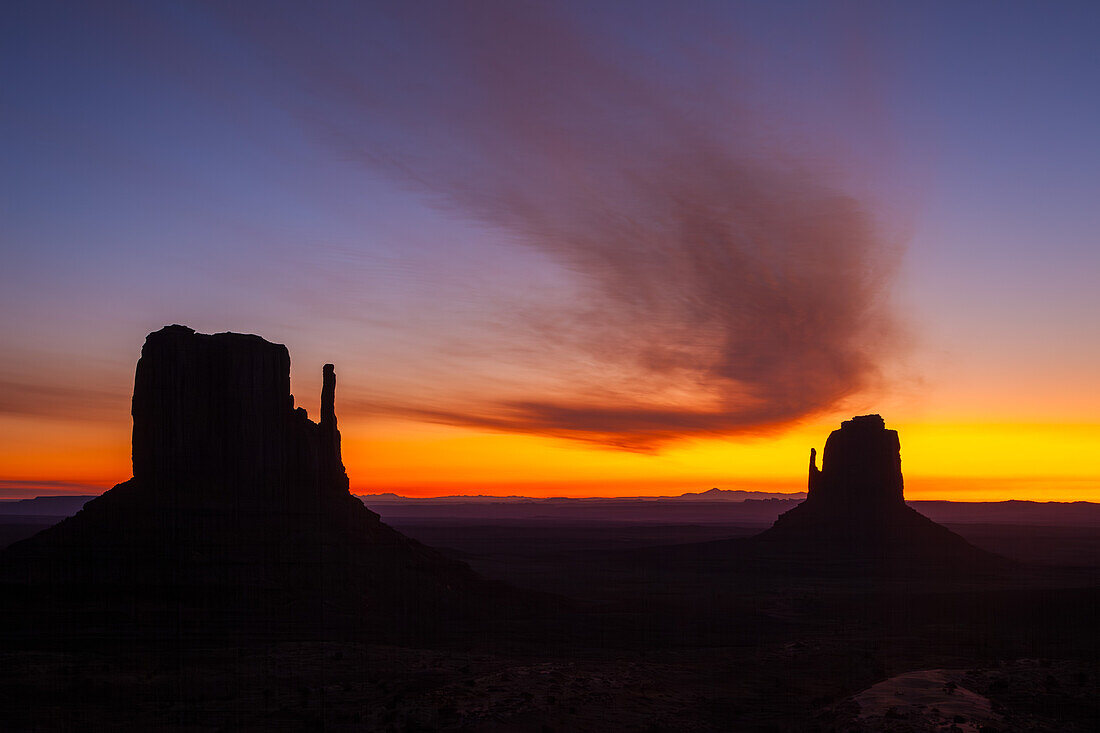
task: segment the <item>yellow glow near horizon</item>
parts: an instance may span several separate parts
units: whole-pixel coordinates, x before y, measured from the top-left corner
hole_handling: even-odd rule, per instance
[[[771,434],[685,441],[654,454],[637,454],[540,436],[497,433],[401,421],[342,420],[344,459],[355,493],[395,492],[411,496],[474,494],[552,496],[610,496],[667,495],[713,488],[791,492],[804,491],[809,448],[821,450],[830,431],[838,426],[839,418],[809,423]],[[1100,471],[1094,461],[1100,441],[1100,424],[912,422],[889,423],[900,433],[908,499],[1100,501]],[[0,479],[7,481],[54,481],[110,487],[130,476],[129,425],[6,416],[0,419]]]
[[[1100,424],[1012,423],[916,423],[901,426],[903,470],[909,465],[920,474],[977,478],[1016,478],[1034,476],[1076,478],[1100,476],[1097,459],[1100,442]]]
[[[655,495],[704,490],[711,487],[793,492],[804,490],[809,448],[821,450],[830,431],[839,425],[834,422],[801,425],[774,435],[689,441],[654,454],[636,454],[535,436],[489,433],[437,426],[359,425],[345,431],[345,459],[354,489],[361,493],[395,492],[418,496],[463,493],[552,495]],[[924,423],[891,424],[900,432],[908,498],[976,500],[1026,499],[1047,500],[1100,500],[1100,473],[1092,460],[1100,443],[1100,425]]]

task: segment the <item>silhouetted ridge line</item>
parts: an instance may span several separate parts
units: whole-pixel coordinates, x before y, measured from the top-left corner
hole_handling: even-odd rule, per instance
[[[13,545],[0,556],[0,579],[50,596],[63,608],[118,612],[137,624],[201,618],[315,625],[351,625],[378,628],[447,627],[461,618],[483,615],[490,600],[498,612],[519,596],[509,588],[483,580],[462,563],[451,560],[390,528],[349,492],[335,410],[336,369],[324,365],[320,421],[313,423],[290,395],[290,359],[286,347],[255,336],[230,333],[206,335],[175,324],[148,335],[137,365],[133,401],[133,477],[88,503],[77,514],[27,540]]]

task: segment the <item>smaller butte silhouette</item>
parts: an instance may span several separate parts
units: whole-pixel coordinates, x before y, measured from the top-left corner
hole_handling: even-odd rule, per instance
[[[780,516],[769,530],[749,540],[757,549],[776,554],[798,555],[813,563],[856,560],[891,564],[904,563],[908,568],[936,573],[1005,566],[1009,561],[970,545],[966,540],[906,505],[904,500],[899,437],[897,431],[887,429],[881,415],[873,414],[848,419],[828,437],[823,453],[821,470],[816,467],[816,451],[811,448],[807,500]]]
[[[233,333],[203,334],[174,324],[148,335],[137,364],[133,400],[133,477],[86,504],[80,513],[0,553],[0,578],[43,607],[64,614],[59,623],[87,621],[151,629],[189,621],[200,629],[230,622],[249,628],[354,626],[380,630],[448,628],[464,618],[485,616],[487,604],[499,612],[518,596],[514,589],[484,580],[463,563],[453,561],[390,528],[349,492],[335,410],[336,375],[333,365],[324,365],[319,423],[312,422],[290,393],[290,358],[287,348],[257,336]]]

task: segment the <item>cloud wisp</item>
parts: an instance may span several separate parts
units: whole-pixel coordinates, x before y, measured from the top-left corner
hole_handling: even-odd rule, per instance
[[[573,384],[535,387],[526,399],[499,399],[488,393],[472,403],[424,405],[409,397],[390,401],[390,410],[423,419],[502,430],[552,435],[645,452],[684,436],[754,431],[781,426],[827,409],[873,382],[893,327],[885,296],[898,252],[880,242],[869,214],[826,173],[767,142],[768,126],[728,104],[721,111],[648,73],[638,55],[545,6],[512,2],[397,4],[383,12],[354,6],[318,12],[305,19],[272,12],[261,22],[239,22],[236,29],[254,45],[308,104],[295,106],[304,126],[338,154],[392,177],[459,215],[501,229],[519,245],[540,251],[579,284],[583,299],[513,319],[510,337],[547,354],[546,371],[563,352],[588,372]]]

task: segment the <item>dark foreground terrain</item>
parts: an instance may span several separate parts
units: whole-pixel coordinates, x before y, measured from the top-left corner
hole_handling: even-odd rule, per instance
[[[505,731],[639,730],[991,730],[1090,731],[1100,722],[1100,669],[1097,662],[1097,573],[1100,539],[1095,528],[956,525],[950,527],[976,545],[1024,563],[1001,575],[881,577],[819,567],[801,574],[787,566],[738,566],[736,560],[697,551],[708,544],[756,534],[764,527],[545,521],[451,522],[423,520],[393,524],[398,530],[467,563],[485,576],[569,598],[551,613],[463,628],[446,638],[386,644],[357,634],[253,636],[217,629],[136,636],[6,637],[0,655],[0,721],[4,730],[472,730]]]

